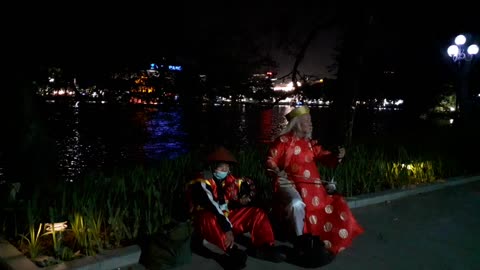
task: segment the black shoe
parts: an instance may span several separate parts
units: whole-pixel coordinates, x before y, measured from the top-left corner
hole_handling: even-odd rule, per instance
[[[274,262],[276,263],[284,261],[286,259],[286,255],[280,251],[277,247],[273,246],[267,244],[260,247],[256,248],[252,251],[252,256],[257,258],[263,260]]]
[[[191,238],[191,249],[193,253],[197,253],[196,254],[206,258],[214,258],[215,254],[215,253],[211,251],[206,247],[203,244],[203,238],[197,234],[194,233]]]
[[[297,237],[293,242],[294,250],[300,255],[302,254],[304,250],[306,250],[310,247],[312,240],[312,236],[309,234],[305,234],[303,235],[297,236]]]
[[[236,262],[231,260],[231,258],[226,254],[222,254],[224,255],[220,255],[215,259],[220,265],[224,270],[240,270],[245,268],[246,267],[246,263],[242,265]]]
[[[306,234],[298,237],[296,242],[294,243],[295,249],[294,247],[295,252],[289,256],[289,261],[297,265],[307,268],[315,268],[320,267],[326,265],[330,263],[335,259],[335,255],[331,252],[325,247],[323,242],[319,237]]]
[[[242,250],[240,250],[235,244],[232,248],[228,249],[226,253],[220,256],[217,260],[217,261],[224,269],[229,270],[233,270],[242,269],[246,267],[247,254]]]

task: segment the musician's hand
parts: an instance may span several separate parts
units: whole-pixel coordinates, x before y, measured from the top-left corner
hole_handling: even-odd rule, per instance
[[[288,176],[286,172],[283,170],[279,170],[281,169],[277,168],[276,167],[275,172],[279,178],[288,178]]]
[[[332,194],[336,193],[336,185],[333,183],[328,183],[325,187],[326,190],[328,194]]]
[[[251,202],[251,198],[247,195],[242,196],[239,200],[240,204],[245,205],[246,205]]]
[[[226,231],[226,237],[224,242],[226,247],[229,248],[233,246],[234,242],[234,236],[232,231],[228,231],[227,233]]]
[[[338,148],[338,153],[337,155],[338,159],[341,159],[339,160],[343,159],[346,153],[346,152],[345,148],[341,147]]]

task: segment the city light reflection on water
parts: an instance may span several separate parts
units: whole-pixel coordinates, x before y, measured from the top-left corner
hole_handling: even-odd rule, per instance
[[[187,152],[186,140],[187,134],[183,129],[182,123],[183,119],[182,111],[178,110],[173,111],[158,111],[152,114],[150,118],[147,120],[146,129],[148,131],[149,135],[143,147],[145,151],[145,155],[147,159],[157,160],[164,158],[174,158]]]
[[[56,142],[59,157],[58,161],[58,165],[59,169],[63,172],[62,175],[66,181],[73,182],[83,169],[85,167],[84,152],[88,151],[89,147],[88,145],[84,147],[80,142],[79,121],[79,108],[73,108],[72,113],[72,118],[65,121],[67,129],[66,130],[67,132],[63,138],[59,138]],[[58,117],[56,120],[59,121]]]

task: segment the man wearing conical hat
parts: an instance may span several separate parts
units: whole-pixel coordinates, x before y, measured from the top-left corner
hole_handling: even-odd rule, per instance
[[[341,147],[337,154],[326,150],[312,138],[312,125],[310,111],[307,106],[301,106],[292,110],[285,116],[288,122],[287,126],[273,142],[268,152],[267,167],[272,174],[274,189],[274,205],[277,206],[276,213],[280,213],[290,226],[292,232],[295,236],[294,242],[297,250],[304,251],[304,254],[310,252],[307,246],[311,246],[312,240],[319,239],[327,252],[325,260],[332,259],[339,252],[351,245],[352,240],[364,230],[356,221],[343,198],[339,195],[329,195],[324,186],[317,165],[317,161],[325,166],[336,167],[345,155],[345,150]],[[320,253],[317,258],[321,258]]]
[[[223,264],[228,265],[228,268],[241,268],[245,266],[246,258],[246,253],[237,248],[234,242],[235,235],[246,233],[250,233],[252,243],[251,254],[259,258],[276,262],[283,260],[285,256],[274,247],[274,237],[272,228],[267,215],[263,210],[250,204],[251,200],[255,195],[255,187],[252,179],[235,177],[231,172],[231,167],[238,162],[230,151],[223,147],[219,147],[206,157],[206,169],[198,174],[196,178],[190,182],[187,193],[193,218],[196,237],[193,241],[197,248],[201,248],[198,241],[206,242],[208,247],[212,245],[224,252],[224,256],[219,258]]]

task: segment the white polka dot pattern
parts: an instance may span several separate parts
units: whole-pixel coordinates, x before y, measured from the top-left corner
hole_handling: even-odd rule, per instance
[[[302,197],[305,198],[308,194],[308,192],[306,188],[302,188],[301,191]]]
[[[312,205],[316,207],[320,204],[320,200],[318,196],[314,196],[312,199]]]
[[[309,222],[314,225],[316,225],[318,220],[317,221],[317,217],[315,215],[311,215],[309,218]]]
[[[342,239],[346,239],[348,236],[348,232],[347,230],[342,228],[342,229],[339,230],[339,235]]]
[[[332,245],[330,241],[329,240],[325,240],[323,241],[326,248],[329,249],[333,246]]]
[[[329,232],[331,231],[333,227],[332,223],[328,222],[327,221],[324,225],[324,230],[325,232]]]

